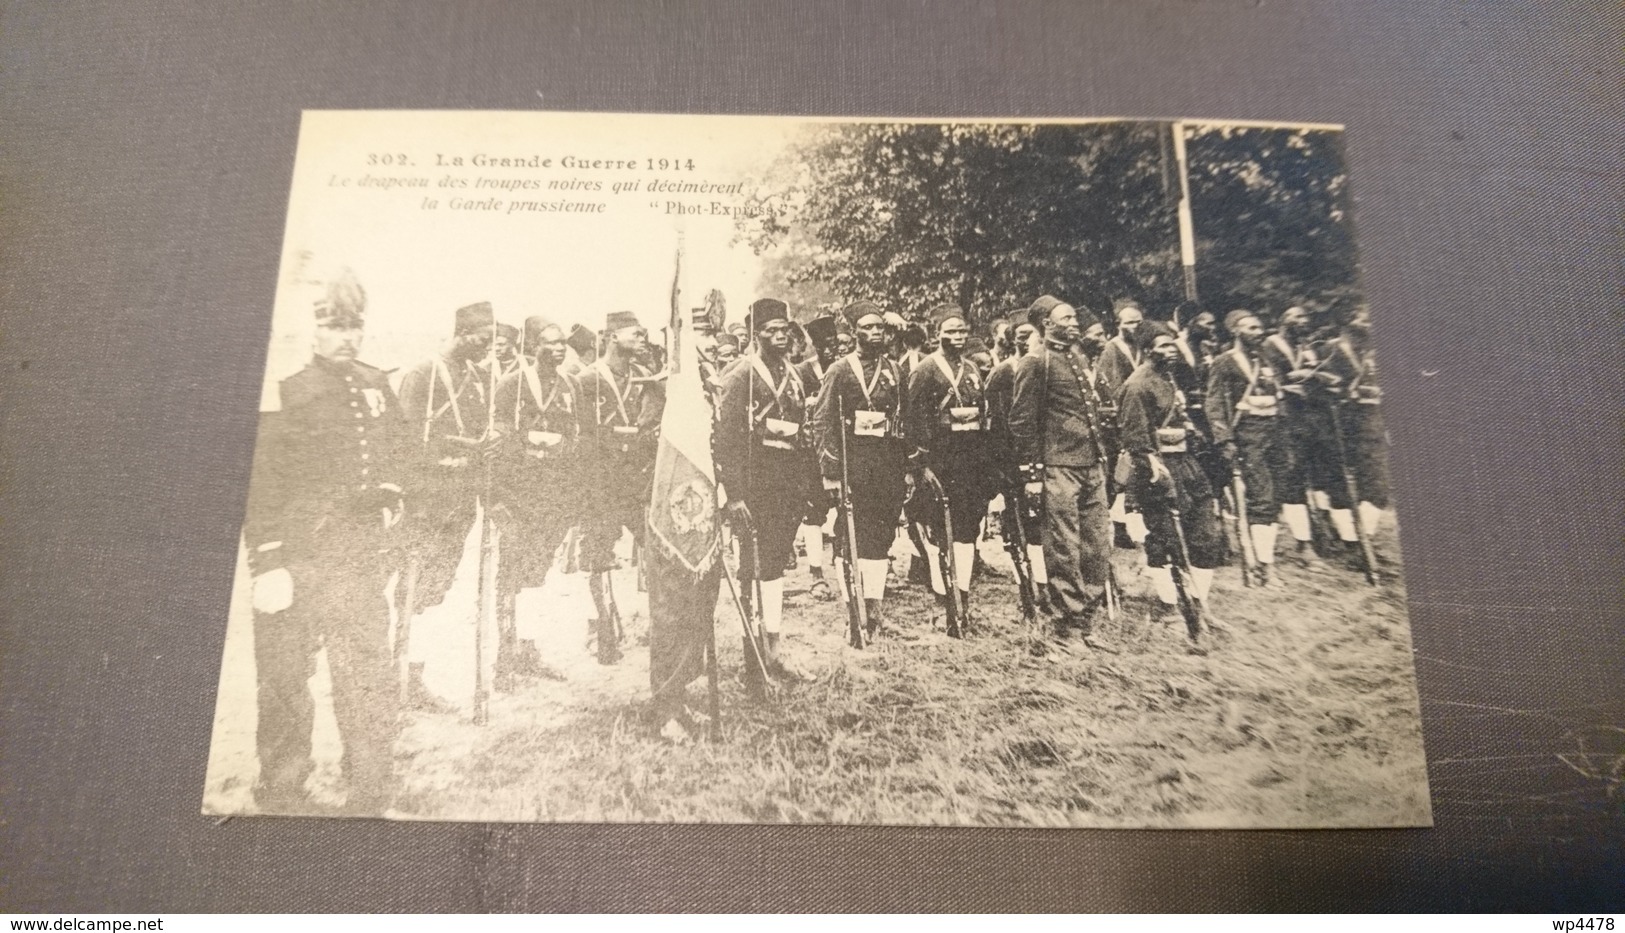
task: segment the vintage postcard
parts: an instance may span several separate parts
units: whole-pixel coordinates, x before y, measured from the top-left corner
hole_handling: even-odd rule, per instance
[[[300,132],[203,802],[205,813],[383,817],[410,820],[747,822],[1205,828],[1427,826],[1431,815],[1377,361],[1358,273],[1341,127],[1186,120],[837,119],[520,112],[306,112]]]

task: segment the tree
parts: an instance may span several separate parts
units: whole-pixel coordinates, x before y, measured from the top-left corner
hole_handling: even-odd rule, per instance
[[[757,211],[741,221],[740,235],[763,255],[801,236],[805,245],[785,253],[781,274],[788,285],[822,281],[844,300],[866,299],[917,320],[944,301],[960,305],[977,323],[1025,306],[1048,291],[1103,311],[1118,297],[1168,302],[1169,270],[1177,271],[1172,209],[1164,186],[1157,126],[1149,124],[823,124],[764,178]]]
[[[1188,142],[1194,224],[1197,236],[1197,275],[1202,303],[1222,316],[1228,309],[1247,308],[1272,316],[1293,305],[1301,305],[1316,313],[1341,318],[1360,302],[1356,258],[1348,216],[1348,191],[1340,134],[1333,131],[1224,127],[1196,128]]]
[[[1116,301],[1134,298],[1154,317],[1167,319],[1183,295],[1175,211],[1178,188],[1169,124],[1112,122],[1091,124],[819,124],[797,142],[756,182],[757,198],[738,223],[738,235],[764,258],[764,285],[813,301],[866,299],[918,321],[941,302],[958,304],[976,324],[1024,307],[1046,292],[1106,316]],[[1196,126],[1187,148],[1198,248],[1197,276],[1203,304],[1220,314],[1233,307],[1307,305],[1319,310],[1357,294],[1339,135],[1331,132]]]

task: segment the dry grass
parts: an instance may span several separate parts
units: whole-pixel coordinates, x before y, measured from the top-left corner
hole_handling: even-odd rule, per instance
[[[491,724],[478,728],[457,717],[416,715],[398,746],[404,789],[398,810],[407,818],[491,820],[805,822],[1054,826],[1387,826],[1428,824],[1430,812],[1403,590],[1391,565],[1390,582],[1374,590],[1352,571],[1313,572],[1284,567],[1287,591],[1241,590],[1235,571],[1221,572],[1213,604],[1231,630],[1205,654],[1189,654],[1179,632],[1147,629],[1150,588],[1137,576],[1138,552],[1120,552],[1115,561],[1126,591],[1122,624],[1104,633],[1114,654],[1058,645],[1021,629],[1002,553],[983,545],[992,570],[977,586],[974,608],[985,618],[979,635],[952,641],[931,627],[928,596],[917,588],[894,588],[888,610],[900,633],[860,652],[844,646],[844,615],[839,603],[810,601],[791,576],[786,653],[816,678],[788,689],[772,702],[754,705],[742,695],[736,619],[719,611],[724,711],[721,742],[674,746],[654,738],[645,722],[646,652],[634,647],[620,667],[601,670],[580,651],[578,622],[548,624],[539,619],[542,598],[521,605],[527,631],[571,677],[568,683],[538,682],[494,702]],[[550,585],[544,604],[554,612],[579,601],[578,582]],[[704,709],[703,681],[691,687],[691,706]],[[628,628],[635,641],[645,623],[636,611]],[[1379,542],[1386,554],[1398,553],[1391,532]]]

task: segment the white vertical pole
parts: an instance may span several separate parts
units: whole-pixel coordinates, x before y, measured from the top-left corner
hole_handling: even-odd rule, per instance
[[[1186,300],[1197,301],[1195,265],[1195,248],[1186,144],[1185,123],[1177,122],[1172,127],[1174,151],[1178,169],[1181,195],[1178,208],[1178,220]]]

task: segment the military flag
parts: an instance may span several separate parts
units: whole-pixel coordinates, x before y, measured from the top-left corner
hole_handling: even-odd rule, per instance
[[[658,711],[672,716],[681,713],[685,686],[706,671],[706,653],[711,642],[722,566],[717,490],[711,445],[712,415],[699,370],[696,348],[679,299],[682,252],[679,246],[671,293],[666,394],[647,516],[648,535],[647,570],[650,623],[650,671],[652,696]]]

